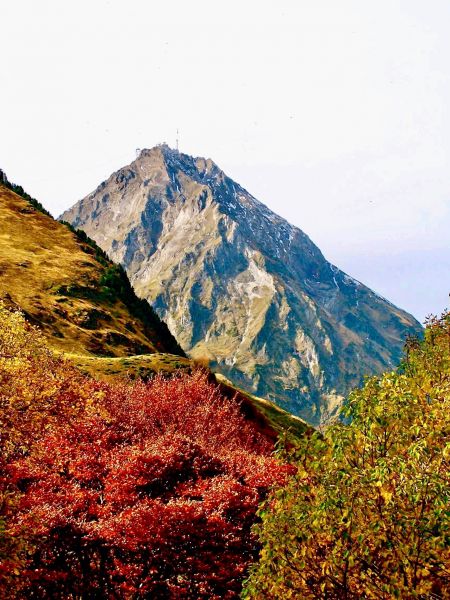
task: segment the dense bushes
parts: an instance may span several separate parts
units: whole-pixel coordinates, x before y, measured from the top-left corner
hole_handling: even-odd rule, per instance
[[[271,456],[272,445],[241,415],[238,404],[224,399],[202,371],[170,379],[156,378],[148,383],[105,385],[83,377],[68,364],[46,351],[39,331],[26,326],[20,313],[11,313],[0,305],[1,491],[5,499],[13,494],[14,500],[5,510],[0,525],[0,596],[7,598],[237,598],[248,564],[257,557],[257,547],[251,529],[259,502],[264,498],[271,483],[284,481],[287,468]],[[6,560],[9,549],[15,552]]]
[[[258,528],[262,547],[260,563],[254,567],[244,597],[249,598],[326,598],[331,599],[450,598],[450,313],[432,320],[427,325],[424,341],[408,340],[406,359],[399,370],[378,378],[370,378],[364,387],[351,395],[343,413],[352,424],[333,426],[322,439],[317,435],[305,440],[292,458],[298,473],[284,488],[275,492],[260,511],[263,522]]]

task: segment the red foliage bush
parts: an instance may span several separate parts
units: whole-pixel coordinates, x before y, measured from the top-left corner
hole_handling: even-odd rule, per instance
[[[272,446],[240,412],[238,403],[224,399],[202,371],[167,379],[157,377],[148,383],[107,385],[85,380],[83,408],[78,405],[71,418],[57,419],[44,428],[38,441],[22,455],[16,454],[6,467],[9,483],[22,492],[13,522],[17,532],[29,529],[34,549],[21,576],[22,593],[31,598],[237,598],[249,563],[256,558],[257,548],[251,529],[258,506],[272,484],[283,481],[287,468],[271,456]]]

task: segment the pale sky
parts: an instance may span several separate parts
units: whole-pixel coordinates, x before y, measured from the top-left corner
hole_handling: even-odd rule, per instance
[[[305,231],[332,262],[422,321],[427,313],[439,313],[449,304],[450,280],[450,6],[449,0],[164,0],[95,0],[74,2],[53,0],[3,0],[0,4],[1,23],[0,168],[57,215],[90,192],[113,171],[134,160],[136,148],[148,148],[164,141],[175,146],[176,128],[180,129],[180,151],[210,158],[261,201]]]

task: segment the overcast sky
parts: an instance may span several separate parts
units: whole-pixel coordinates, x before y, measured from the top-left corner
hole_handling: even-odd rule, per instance
[[[0,167],[56,215],[92,190],[113,171],[135,159],[135,150],[165,141],[174,147],[178,127],[182,152],[209,157],[260,200],[306,232],[332,262],[423,321],[426,313],[439,313],[449,304],[450,280],[450,2],[446,0],[210,0],[44,1],[7,0],[1,3]]]

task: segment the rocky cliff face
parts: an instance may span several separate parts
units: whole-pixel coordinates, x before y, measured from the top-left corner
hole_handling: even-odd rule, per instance
[[[142,152],[132,164],[118,171],[61,217],[93,238],[115,261],[123,264],[138,294],[151,302],[184,349],[194,358],[207,358],[215,369],[245,389],[273,400],[315,424],[327,422],[336,412],[345,393],[360,382],[364,375],[386,370],[398,362],[406,335],[422,329],[416,320],[326,261],[321,252],[303,232],[272,212],[226,175],[210,160],[186,156],[163,145]]]

